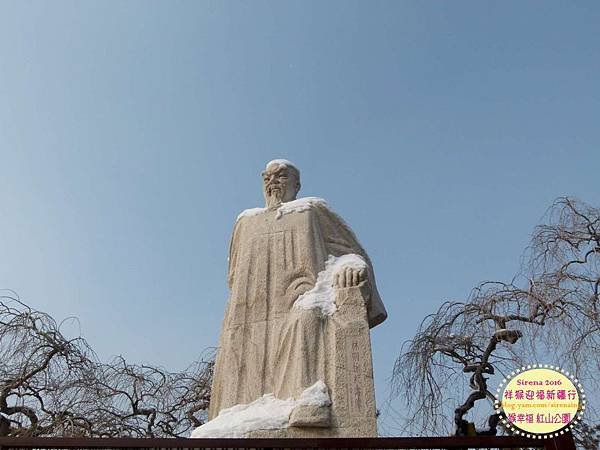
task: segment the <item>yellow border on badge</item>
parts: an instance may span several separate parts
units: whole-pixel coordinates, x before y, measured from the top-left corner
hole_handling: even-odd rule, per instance
[[[497,397],[503,400],[495,400],[494,407],[499,415],[503,426],[513,433],[530,438],[546,439],[559,436],[572,429],[582,418],[586,401],[582,385],[574,375],[557,366],[545,364],[533,364],[514,370],[508,377],[503,379],[497,390]],[[520,425],[514,424],[519,419]],[[569,416],[570,420],[564,421]]]

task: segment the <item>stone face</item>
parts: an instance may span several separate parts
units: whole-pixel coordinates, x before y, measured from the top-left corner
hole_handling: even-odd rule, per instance
[[[265,394],[273,393],[277,399],[298,399],[307,388],[322,380],[328,388],[331,402],[299,404],[291,412],[288,427],[274,430],[254,430],[247,437],[375,436],[377,432],[369,328],[382,322],[387,316],[376,287],[372,266],[367,255],[348,226],[319,199],[295,200],[299,184],[298,171],[289,164],[278,162],[269,165],[263,175],[266,208],[240,215],[235,225],[230,246],[228,283],[230,296],[222,326],[211,396],[209,419],[216,417],[220,411],[235,405],[251,403]],[[331,265],[336,257],[353,254],[364,264]],[[308,298],[315,291],[321,306],[312,308]],[[321,307],[328,295],[335,304],[333,308]],[[302,304],[295,305],[296,300],[306,292]],[[342,262],[352,260],[345,256]]]

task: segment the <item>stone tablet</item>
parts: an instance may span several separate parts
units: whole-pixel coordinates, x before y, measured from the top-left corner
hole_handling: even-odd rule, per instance
[[[340,217],[332,211],[324,200],[314,197],[296,199],[300,186],[299,170],[289,161],[277,160],[269,162],[262,176],[266,207],[246,210],[237,218],[230,245],[228,282],[230,295],[223,322],[214,373],[208,422],[194,431],[191,437],[263,437],[376,436],[376,417],[369,329],[384,321],[387,314],[378,293],[370,260],[353,233]]]

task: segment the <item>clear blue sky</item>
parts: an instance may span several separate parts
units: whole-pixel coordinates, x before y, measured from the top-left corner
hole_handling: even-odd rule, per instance
[[[243,209],[262,205],[260,171],[267,160],[282,157],[296,162],[302,172],[303,196],[323,196],[349,222],[370,254],[389,319],[372,333],[378,399],[384,400],[393,363],[403,341],[411,336],[424,316],[434,311],[443,300],[464,298],[479,280],[512,278],[532,229],[556,196],[573,195],[600,207],[600,3],[596,1],[561,2],[507,1],[222,2],[146,1],[0,2],[0,287],[15,289],[24,301],[57,317],[78,316],[82,333],[103,359],[120,353],[133,361],[158,363],[172,370],[183,369],[217,340],[227,294],[225,275],[228,243],[235,216]]]

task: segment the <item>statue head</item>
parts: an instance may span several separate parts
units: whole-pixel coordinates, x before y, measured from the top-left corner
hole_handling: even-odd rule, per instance
[[[300,189],[300,174],[298,169],[291,162],[282,159],[278,159],[269,162],[262,173],[263,183],[263,192],[267,207],[269,208],[278,206],[282,203],[291,201],[296,199],[297,194]]]

